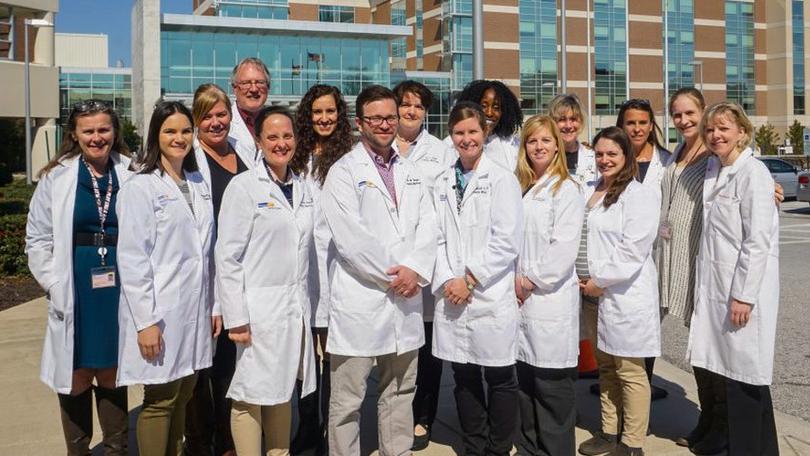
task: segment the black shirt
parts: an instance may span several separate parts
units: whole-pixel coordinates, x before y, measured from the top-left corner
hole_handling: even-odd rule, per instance
[[[214,209],[215,220],[218,220],[223,194],[228,184],[234,176],[247,170],[246,166],[236,154],[237,166],[237,171],[234,175],[220,165],[216,160],[207,153],[204,153],[209,166],[211,179],[211,183],[212,201]]]
[[[647,173],[651,162],[649,161],[645,161],[647,162],[638,162],[639,172],[639,182],[644,182]]]
[[[572,152],[566,152],[565,155],[566,155],[567,167],[570,174],[575,174],[577,168],[578,162],[578,154],[579,150]]]

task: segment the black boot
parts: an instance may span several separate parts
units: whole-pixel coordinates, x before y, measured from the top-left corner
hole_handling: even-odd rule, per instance
[[[58,394],[61,419],[64,433],[68,456],[87,456],[91,455],[89,447],[93,432],[92,413],[92,392],[90,387],[87,390],[76,396],[62,394]]]
[[[721,452],[727,449],[729,444],[728,435],[728,424],[725,377],[709,372],[711,384],[713,402],[711,410],[711,423],[709,429],[703,437],[689,449],[696,455],[713,455]]]
[[[128,411],[127,390],[126,386],[113,389],[108,389],[100,387],[95,387],[96,403],[99,420],[102,431],[103,437],[104,452],[105,456],[128,456]]]
[[[690,433],[683,437],[677,439],[676,443],[681,446],[691,447],[697,444],[708,432],[711,426],[713,413],[714,401],[714,397],[711,374],[707,371],[701,368],[694,367],[693,370],[696,383],[700,409],[700,413],[697,425]]]
[[[300,392],[302,388],[302,384],[301,380],[296,380],[296,394],[299,398],[298,403],[298,411],[299,421],[298,428],[290,445],[290,453],[296,455],[316,448],[319,442],[320,434],[319,417],[318,390],[300,399]]]
[[[320,438],[316,451],[316,456],[325,456],[329,454],[328,447],[328,440],[327,436],[328,432],[329,407],[331,392],[331,384],[330,363],[327,356],[323,363],[323,369],[321,377],[321,390],[320,405],[322,420],[319,434]]]

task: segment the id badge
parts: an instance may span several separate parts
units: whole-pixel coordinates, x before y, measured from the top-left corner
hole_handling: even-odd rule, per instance
[[[672,224],[667,220],[662,222],[659,226],[658,234],[660,238],[666,240],[670,240],[672,236]]]
[[[106,267],[97,267],[91,269],[91,279],[92,289],[96,289],[107,288],[116,286],[116,268],[111,266]]]

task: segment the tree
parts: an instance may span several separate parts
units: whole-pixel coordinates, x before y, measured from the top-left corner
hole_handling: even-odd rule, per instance
[[[128,119],[123,119],[122,124],[122,134],[124,142],[125,142],[133,155],[137,155],[140,150],[142,139],[140,135],[138,134],[136,126]]]
[[[802,153],[803,149],[803,132],[804,128],[802,124],[798,120],[794,120],[793,124],[789,128],[786,134],[786,138],[790,139],[791,144],[793,147],[794,153]]]
[[[779,140],[778,134],[775,131],[774,127],[771,124],[767,123],[756,129],[755,134],[755,142],[760,148],[763,155],[774,155],[776,152],[776,144]]]

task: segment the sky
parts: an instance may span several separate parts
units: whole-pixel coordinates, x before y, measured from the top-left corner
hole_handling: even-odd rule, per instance
[[[132,0],[59,0],[59,11],[55,18],[56,32],[73,33],[104,34],[108,35],[109,55],[109,65],[113,67],[120,58],[126,67],[131,66],[131,16]],[[181,13],[190,14],[192,10],[193,0],[160,0],[162,13]],[[147,1],[159,1],[157,0],[143,0]]]

